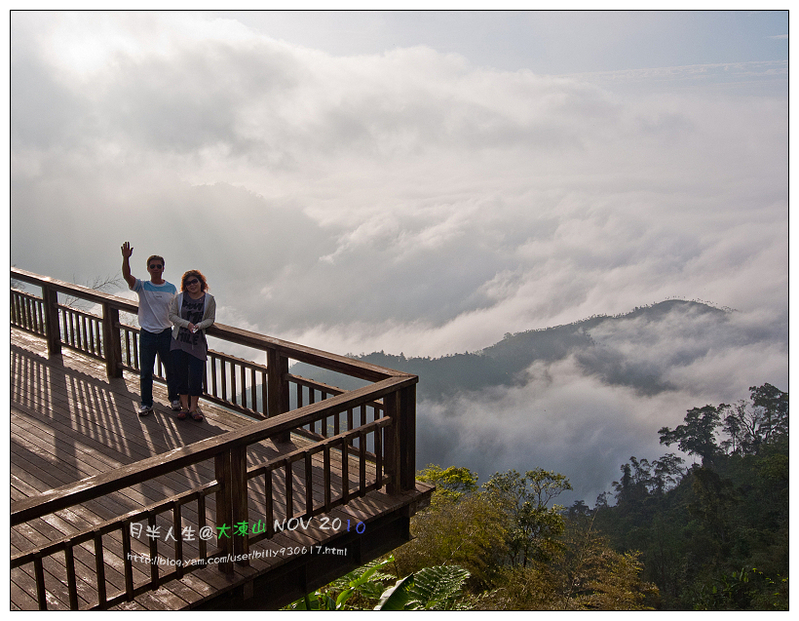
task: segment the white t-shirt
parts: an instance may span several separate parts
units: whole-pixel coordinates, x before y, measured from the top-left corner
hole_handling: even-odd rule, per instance
[[[137,293],[139,298],[139,306],[138,319],[140,327],[149,332],[157,333],[172,327],[169,317],[169,306],[172,299],[177,293],[176,286],[166,281],[159,286],[149,281],[143,281],[137,278],[135,284],[131,289]]]

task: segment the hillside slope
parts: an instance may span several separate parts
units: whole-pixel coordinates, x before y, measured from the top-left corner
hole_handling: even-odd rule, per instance
[[[642,395],[650,395],[673,388],[664,376],[665,365],[688,365],[707,353],[712,344],[705,339],[690,338],[699,333],[707,336],[708,330],[721,328],[730,313],[698,302],[669,300],[617,316],[596,316],[570,324],[506,335],[503,340],[478,352],[454,354],[438,358],[422,358],[376,352],[355,357],[360,360],[419,375],[419,400],[443,400],[456,393],[480,391],[490,387],[518,386],[528,382],[527,370],[534,362],[553,363],[573,355],[585,373],[600,378],[603,383],[630,387]],[[291,371],[300,375],[311,374],[317,379],[336,385],[342,385],[342,378],[336,378],[297,364]],[[674,347],[650,360],[643,350],[647,343],[660,343],[664,336]]]

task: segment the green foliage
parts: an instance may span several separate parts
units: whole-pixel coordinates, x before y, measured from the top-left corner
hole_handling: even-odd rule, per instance
[[[721,421],[719,409],[710,405],[689,410],[685,418],[685,424],[681,425],[672,430],[665,426],[659,430],[661,444],[669,445],[677,443],[681,451],[691,454],[699,455],[705,461],[711,460],[719,448],[716,442],[715,432]]]
[[[496,589],[482,599],[482,606],[487,609],[521,610],[651,610],[650,600],[657,601],[657,587],[641,580],[642,566],[636,553],[619,553],[611,549],[603,538],[593,535],[582,539],[568,541],[561,556],[549,563],[535,562],[526,567],[512,566],[504,568]]]
[[[399,580],[391,587],[384,592],[374,610],[402,611],[414,601],[412,596],[410,590],[414,583],[414,575],[412,574]]]
[[[286,607],[287,610],[328,610],[357,610],[362,608],[358,603],[379,598],[384,590],[384,582],[394,579],[394,576],[381,571],[394,561],[393,555],[384,559],[371,562],[358,568],[318,590],[305,596]]]
[[[672,430],[665,426],[659,430],[661,444],[671,445],[676,443],[682,451],[702,457],[704,463],[720,453],[735,454],[758,454],[762,446],[770,444],[788,435],[788,394],[767,383],[759,387],[750,387],[750,404],[742,401],[734,405],[722,404],[715,407],[710,405],[688,411],[684,423]],[[717,438],[717,429],[720,425],[727,439]]]
[[[658,592],[657,587],[653,584],[643,582],[640,577],[643,567],[639,559],[641,553],[635,552],[618,553],[606,547],[596,558],[597,564],[596,575],[585,582],[585,588],[573,600],[578,609],[599,610],[643,610],[652,609],[645,604],[647,597],[657,596]]]
[[[788,394],[767,383],[759,387],[750,387],[751,400],[756,412],[756,418],[758,422],[758,431],[763,443],[769,443],[778,436],[787,436],[788,430]]]
[[[454,481],[468,484],[468,489],[449,488],[455,494],[440,494],[427,509],[412,518],[413,540],[395,551],[400,575],[412,574],[416,579],[405,578],[386,594],[385,606],[406,609],[416,606],[410,592],[419,585],[418,577],[431,566],[456,564],[465,568],[471,575],[465,587],[474,607],[485,609],[643,609],[657,588],[641,579],[642,567],[636,555],[616,553],[604,539],[584,524],[582,534],[577,536],[576,524],[590,519],[590,510],[582,503],[568,512],[552,502],[564,491],[572,488],[564,475],[538,468],[521,474],[513,470],[494,474],[480,490],[473,487],[476,480],[467,469],[430,467],[421,473],[428,480],[438,483],[455,474]]]
[[[701,583],[695,591],[694,606],[695,610],[787,610],[787,579],[783,578],[772,579],[756,568],[741,568],[740,570],[714,577],[708,583]]]
[[[416,479],[436,485],[436,494],[438,498],[455,501],[461,499],[464,495],[478,491],[478,476],[467,468],[451,467],[445,469],[437,465],[431,464],[417,474]]]
[[[461,601],[461,592],[466,581],[470,575],[468,571],[458,566],[445,566],[427,567],[398,581],[395,576],[381,571],[394,562],[394,556],[370,562],[314,592],[308,594],[283,609],[300,611],[368,610],[373,607],[377,610],[468,610],[468,605]],[[385,588],[383,582],[396,581],[392,586]]]
[[[464,584],[470,575],[468,571],[458,566],[442,566],[427,567],[398,581],[394,586],[386,590],[374,610],[467,610],[467,606],[459,601]]]

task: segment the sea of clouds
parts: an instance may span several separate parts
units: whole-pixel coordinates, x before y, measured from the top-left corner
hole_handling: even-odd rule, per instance
[[[446,406],[463,413],[457,441],[465,452],[495,455],[498,470],[506,454],[527,452],[536,466],[548,467],[554,456],[572,453],[584,472],[597,473],[628,458],[628,437],[644,437],[656,451],[650,422],[668,412],[679,420],[687,409],[765,380],[785,380],[787,328],[787,65],[779,62],[662,68],[601,74],[557,75],[495,69],[425,46],[399,47],[376,54],[336,55],[269,37],[234,20],[201,13],[23,12],[12,15],[11,264],[83,285],[120,272],[122,241],[132,242],[134,274],[144,276],[144,259],[153,252],[165,255],[169,280],[194,267],[204,272],[218,301],[218,321],[341,353],[390,352],[429,357],[479,349],[500,340],[503,334],[567,323],[599,313],[621,313],[671,297],[706,300],[738,311],[736,320],[779,336],[765,347],[745,342],[667,374],[685,392],[644,397],[582,374],[574,360],[562,360],[526,386],[479,400]],[[625,355],[651,357],[658,351],[642,337]],[[431,421],[445,418],[445,411],[429,411]],[[502,426],[484,411],[501,411]]]

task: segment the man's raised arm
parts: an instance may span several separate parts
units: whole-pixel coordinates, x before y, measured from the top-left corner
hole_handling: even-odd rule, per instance
[[[131,272],[129,260],[133,252],[133,247],[131,247],[130,243],[126,241],[122,246],[121,249],[123,257],[122,270],[122,276],[128,284],[131,289],[134,287],[136,279]]]

